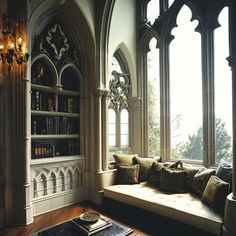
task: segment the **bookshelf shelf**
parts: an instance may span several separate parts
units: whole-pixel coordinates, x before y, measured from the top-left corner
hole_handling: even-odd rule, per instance
[[[35,84],[31,84],[31,88],[34,89],[47,92],[55,93],[57,90],[57,89],[52,87],[41,85]]]
[[[78,92],[66,90],[60,90],[62,91],[58,92],[58,94],[67,95],[74,96],[78,96],[81,94]]]
[[[42,85],[35,84],[31,84],[31,88],[35,90],[38,90],[52,93],[66,95],[75,96],[79,96],[80,94],[79,92],[73,91],[62,89],[58,86],[59,87],[53,87]]]
[[[53,157],[45,158],[32,159],[30,162],[30,165],[40,165],[46,163],[44,162],[51,163],[55,163],[69,161],[81,160],[85,159],[81,156],[77,155],[78,156],[57,156]]]
[[[31,135],[31,139],[34,140],[52,139],[72,139],[79,138],[79,135],[75,134],[56,134],[54,135]]]
[[[79,117],[79,114],[77,113],[72,113],[60,112],[46,111],[42,111],[32,110],[31,113],[31,115],[40,116],[55,116],[70,117]]]

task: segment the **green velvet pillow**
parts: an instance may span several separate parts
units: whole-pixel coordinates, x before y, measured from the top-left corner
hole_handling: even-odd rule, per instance
[[[157,161],[153,158],[144,158],[135,156],[134,159],[133,158],[135,164],[139,164],[140,166],[139,177],[139,181],[141,182],[146,181],[148,180],[148,176],[153,163]]]
[[[136,155],[137,157],[137,154],[114,154],[113,156],[115,160],[117,166],[120,165],[133,165],[134,163],[133,159]]]
[[[116,183],[119,184],[135,184],[140,182],[138,180],[139,176],[139,165],[137,164],[135,165],[118,165],[117,168]]]
[[[193,179],[193,183],[192,188],[194,193],[200,197],[202,197],[202,195],[204,191],[208,181],[209,180],[211,176],[215,174],[215,170],[211,169],[208,169],[204,167],[203,167],[194,175]]]
[[[161,181],[160,190],[168,192],[178,193],[181,192],[186,192],[185,190],[187,174],[185,171],[168,169],[169,168],[162,168],[161,171]]]
[[[212,209],[221,214],[225,213],[224,212],[225,201],[227,196],[229,193],[230,186],[229,183],[226,182],[214,175],[212,175],[209,180],[207,184],[202,197],[202,201],[209,205]]]

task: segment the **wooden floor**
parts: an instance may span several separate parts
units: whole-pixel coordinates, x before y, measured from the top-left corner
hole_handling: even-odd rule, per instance
[[[52,211],[48,213],[37,216],[34,218],[34,222],[28,226],[14,227],[3,229],[0,230],[0,236],[28,236],[34,233],[51,226],[73,218],[78,216],[82,213],[88,211],[97,211],[126,226],[134,230],[135,234],[138,236],[146,236],[150,235],[157,236],[173,236],[177,235],[186,236],[216,236],[200,230],[199,230],[187,225],[174,221],[168,219],[160,216],[148,213],[148,212],[131,207],[129,206],[108,200],[102,205],[95,205],[89,202],[84,202],[71,206]]]

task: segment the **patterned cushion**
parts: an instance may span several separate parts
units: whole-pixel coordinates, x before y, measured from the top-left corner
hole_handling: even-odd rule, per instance
[[[169,164],[165,163],[154,162],[151,167],[148,174],[148,183],[152,185],[159,186],[160,186],[161,182],[161,168],[164,168],[169,166]]]
[[[185,170],[183,171],[187,172],[187,176],[186,187],[187,190],[192,191],[193,181],[194,176],[199,170],[199,168],[196,168],[189,165],[184,164],[182,169],[180,170]]]
[[[113,156],[115,160],[117,166],[118,165],[133,165],[134,163],[133,158],[138,155],[136,154],[129,154],[131,155],[125,154],[114,154]]]
[[[224,160],[222,158],[216,170],[216,176],[217,176],[224,181],[230,183],[231,185],[232,181],[232,165]]]
[[[228,183],[226,182],[225,182],[216,176],[212,175],[209,180],[207,184],[202,197],[202,201],[209,205],[212,209],[219,213],[223,214],[224,212],[224,207],[226,198],[229,193],[229,189],[230,187]]]
[[[118,165],[117,168],[116,183],[119,184],[134,184],[139,183],[138,179],[139,175],[139,165],[137,164],[135,165]]]
[[[157,161],[153,158],[144,158],[135,156],[134,158],[134,162],[135,164],[139,164],[140,166],[139,177],[139,181],[141,182],[146,181],[148,180],[148,176],[153,163]]]
[[[215,170],[211,169],[207,169],[204,167],[203,167],[194,175],[193,180],[193,184],[192,188],[194,193],[200,197],[202,197],[202,195],[204,191],[208,181],[210,179],[211,175],[213,175],[215,174]]]
[[[161,171],[161,181],[160,190],[164,191],[177,193],[184,192],[185,192],[185,190],[187,174],[185,171],[169,169],[167,168],[162,168]]]

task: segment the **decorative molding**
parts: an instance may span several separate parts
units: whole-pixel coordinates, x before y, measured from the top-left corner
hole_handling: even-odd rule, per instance
[[[35,57],[43,54],[50,58],[58,69],[60,69],[65,65],[69,63],[73,63],[74,64],[79,68],[81,68],[81,63],[79,55],[79,53],[74,46],[67,35],[62,26],[62,25],[57,22],[58,23],[51,23],[42,31],[40,35],[35,36],[34,42],[33,46],[32,57]]]
[[[107,91],[99,88],[98,88],[95,93],[96,98],[100,98],[101,99],[103,97],[104,93],[104,91]]]
[[[50,46],[54,49],[55,55],[55,56],[59,61],[62,57],[64,52],[68,50],[69,48],[69,46],[67,38],[65,34],[62,30],[60,25],[59,24],[55,24],[54,27],[50,28],[46,37],[46,40]]]
[[[128,102],[130,98],[130,91],[131,85],[129,76],[127,74],[116,72],[118,71],[112,71],[112,72],[109,85],[110,93],[110,105],[117,111],[128,107]]]
[[[70,191],[74,189],[80,188],[84,185],[83,180],[83,165],[82,161],[78,161],[80,162],[71,163],[67,165],[59,163],[55,163],[58,165],[44,165],[31,168],[32,195],[32,198],[35,199],[41,197],[49,196],[58,193],[66,191]]]
[[[132,100],[132,105],[135,106],[141,106],[142,99],[140,98],[142,97],[132,97],[131,102]]]

